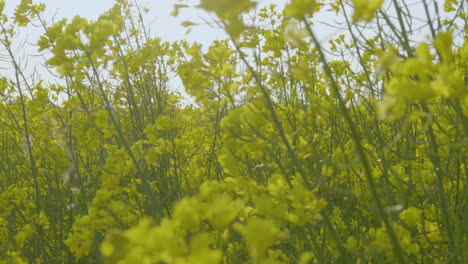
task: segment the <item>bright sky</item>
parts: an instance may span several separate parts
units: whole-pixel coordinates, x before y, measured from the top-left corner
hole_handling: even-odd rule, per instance
[[[172,41],[184,39],[191,41],[196,41],[202,43],[205,48],[209,46],[213,40],[220,39],[226,39],[227,35],[222,30],[206,25],[200,25],[193,27],[191,33],[186,35],[187,28],[180,26],[181,22],[189,20],[195,22],[203,23],[203,19],[212,20],[209,14],[200,9],[195,7],[201,0],[186,0],[182,3],[191,5],[191,7],[181,10],[178,17],[173,17],[169,14],[174,10],[173,5],[181,2],[178,0],[127,0],[149,8],[150,12],[144,16],[145,24],[150,26],[151,37],[160,37],[165,41]],[[45,3],[47,7],[42,17],[47,21],[57,21],[63,18],[72,19],[75,15],[79,15],[88,19],[94,20],[114,5],[115,0],[33,0],[33,3]],[[20,58],[25,68],[31,70],[31,66],[36,65],[41,60],[33,56],[38,54],[35,45],[36,41],[43,32],[42,28],[28,27],[24,28],[20,28],[20,39],[14,42],[20,46],[25,39],[29,44],[20,48],[18,55],[27,55]],[[12,16],[17,5],[19,4],[20,0],[6,0],[5,10],[4,11],[7,15]],[[274,3],[279,5],[283,5],[288,2],[284,0],[256,0],[260,7]],[[9,76],[11,68],[10,63],[0,61],[0,68],[10,69],[1,73]]]
[[[188,20],[198,22],[203,22],[202,18],[210,20],[210,15],[194,6],[201,0],[186,0],[182,2],[193,6],[192,8],[183,9],[178,17],[173,17],[169,15],[173,9],[173,5],[177,3],[182,3],[178,0],[128,0],[130,1],[137,2],[152,10],[145,17],[145,23],[151,27],[151,32],[153,37],[160,37],[164,40],[169,41],[184,39],[191,41],[198,41],[207,46],[215,39],[223,39],[227,38],[226,34],[222,31],[206,25],[200,25],[192,28],[192,32],[188,35],[184,35],[187,29],[180,26],[180,22]],[[55,14],[55,22],[63,17],[70,18],[78,14],[89,19],[97,19],[98,16],[113,6],[115,0],[33,0],[34,3],[42,2],[46,4],[47,8],[45,14],[45,18],[51,19]],[[334,21],[337,17],[332,13],[328,12],[321,12],[316,15],[316,21],[323,21],[328,23],[328,27],[323,24],[316,24],[318,36],[326,41],[331,37],[337,36],[341,33],[339,29],[331,28],[335,25]],[[257,0],[258,6],[262,7],[271,4],[283,5],[289,1],[286,0]],[[11,15],[13,10],[20,0],[6,0],[6,5],[5,12]],[[413,6],[413,12],[421,17],[425,17],[420,9]],[[43,32],[27,32],[33,40],[35,33],[39,34]],[[406,2],[411,6],[413,2],[419,1],[411,0]]]
[[[206,25],[202,25],[194,27],[189,35],[185,35],[186,29],[179,24],[186,20],[202,22],[201,17],[208,19],[210,18],[209,14],[197,8],[193,7],[181,10],[179,17],[173,17],[169,15],[173,9],[173,5],[180,2],[176,0],[135,0],[152,11],[145,15],[146,24],[150,25],[153,36],[161,37],[164,40],[171,41],[183,39],[202,42],[207,45],[215,39],[225,39],[227,36],[221,31]],[[52,18],[55,14],[55,22],[63,17],[70,18],[78,14],[89,19],[97,19],[98,16],[113,6],[115,0],[33,0],[33,3],[45,3],[47,7],[45,14],[45,18]],[[15,7],[20,0],[7,0],[5,10],[6,14],[12,14]],[[287,3],[285,0],[259,0],[258,2],[261,7],[272,3],[281,4]],[[183,1],[194,6],[200,1],[198,0]]]
[[[145,17],[145,24],[151,26],[151,37],[160,37],[166,41],[171,41],[183,39],[200,42],[207,48],[214,39],[226,39],[227,35],[221,30],[205,25],[201,25],[194,27],[189,35],[184,34],[188,30],[180,25],[180,22],[188,20],[196,22],[201,22],[205,19],[210,20],[210,15],[194,6],[201,0],[187,0],[183,3],[188,3],[194,7],[181,10],[179,17],[170,16],[174,4],[181,3],[177,0],[128,0],[131,1],[136,1],[151,10]],[[98,16],[113,6],[115,0],[33,0],[33,3],[43,2],[47,6],[44,18],[50,21],[55,16],[55,22],[64,17],[71,19],[77,14],[92,20],[97,19]],[[327,12],[319,12],[315,17],[314,21],[320,21],[327,22],[327,25],[319,23],[315,23],[315,30],[319,38],[325,43],[331,38],[335,37],[344,32],[342,29],[338,29],[336,21],[337,17],[333,13]],[[25,35],[33,46],[39,35],[43,33],[42,30],[33,30],[26,28],[21,31]],[[287,0],[256,0],[260,8],[270,4],[277,4],[281,6],[287,3]],[[5,14],[12,15],[14,9],[21,0],[6,0]],[[416,8],[412,5],[414,13],[420,17],[424,17],[420,8]],[[35,59],[30,57],[31,61],[27,61],[23,60],[24,64],[30,66],[35,64],[31,62]],[[406,3],[418,2],[420,0],[411,0]],[[0,67],[4,66],[0,61]],[[30,54],[37,54],[35,51]]]
[[[153,35],[163,38],[165,40],[171,41],[186,38],[185,33],[186,29],[180,26],[180,23],[185,20],[195,19],[199,16],[203,15],[202,11],[192,7],[189,12],[184,12],[185,17],[180,17],[176,18],[169,15],[173,9],[173,5],[179,1],[172,0],[139,0],[137,1],[152,10],[145,17],[146,23],[150,25]],[[78,14],[90,19],[95,19],[106,10],[113,6],[114,0],[41,0],[48,6],[50,10],[56,11],[58,16],[71,17]],[[216,30],[209,28],[202,27],[203,31],[197,28],[187,37],[196,40],[212,40],[221,37],[219,32],[215,32]]]

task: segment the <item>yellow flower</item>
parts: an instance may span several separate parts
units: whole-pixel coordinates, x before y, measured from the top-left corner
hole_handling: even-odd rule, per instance
[[[303,17],[307,15],[313,15],[314,13],[319,11],[322,4],[316,2],[318,1],[315,0],[293,0],[287,4],[284,10],[284,15],[287,16],[293,17],[300,20]]]
[[[259,261],[265,258],[267,249],[283,239],[287,237],[287,234],[281,231],[279,227],[270,219],[252,218],[245,225],[239,224],[235,225],[235,229],[236,229],[241,233],[245,240],[250,254],[254,261]]]
[[[421,213],[419,209],[414,207],[409,207],[401,212],[400,214],[400,218],[409,226],[414,227],[421,221]]]
[[[383,0],[353,0],[354,10],[353,17],[352,15],[353,22],[366,21],[368,22],[372,20],[374,16],[377,9],[379,9],[383,2]]]

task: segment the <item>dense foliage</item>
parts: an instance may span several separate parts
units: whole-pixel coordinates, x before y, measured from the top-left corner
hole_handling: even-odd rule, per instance
[[[349,263],[467,263],[468,233],[467,139],[468,129],[468,25],[465,0],[414,1],[353,0],[349,1],[291,0],[282,9],[274,6],[258,8],[253,0],[201,0],[197,7],[178,2],[172,15],[198,8],[206,10],[226,32],[227,40],[214,42],[208,47],[185,41],[169,43],[149,35],[142,19],[147,9],[123,0],[116,0],[115,5],[94,22],[79,16],[52,22],[43,19],[44,5],[22,0],[11,17],[1,13],[1,59],[11,67],[0,80],[0,263]],[[50,79],[28,75],[18,51],[18,37],[23,26],[44,31],[35,42],[37,51],[45,60],[41,67],[57,75]],[[337,18],[344,34],[319,42],[316,32],[321,28],[314,15],[324,12]],[[182,82],[186,96],[173,88],[176,82]],[[423,18],[417,18],[411,10],[422,10]],[[196,22],[185,21],[184,26],[196,26]]]

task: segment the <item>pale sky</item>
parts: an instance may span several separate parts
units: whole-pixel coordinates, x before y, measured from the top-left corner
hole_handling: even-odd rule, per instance
[[[187,28],[180,26],[181,22],[188,20],[195,22],[203,23],[203,19],[209,20],[211,15],[195,7],[199,0],[191,0],[183,2],[194,7],[182,9],[178,17],[169,16],[173,9],[173,5],[180,2],[177,0],[135,0],[140,4],[150,9],[149,13],[144,16],[145,24],[149,26],[151,30],[151,37],[160,37],[165,41],[185,40],[201,42],[206,49],[215,39],[226,39],[227,35],[221,30],[205,25],[200,25],[193,27],[191,33],[186,35]],[[33,0],[33,3],[45,3],[47,7],[42,17],[49,22],[52,20],[57,21],[63,18],[72,19],[75,15],[79,15],[88,19],[94,20],[114,5],[115,0]],[[37,57],[37,46],[35,46],[36,41],[43,32],[42,28],[28,27],[19,29],[20,41],[13,42],[19,46],[17,56],[21,66],[26,73],[32,72],[34,68],[38,71],[39,78],[54,82],[58,81],[50,76],[41,65],[44,61]],[[12,16],[17,5],[19,4],[20,0],[6,0],[5,10],[4,11],[7,15]],[[14,76],[10,62],[6,61],[0,61],[0,68],[3,69],[0,76]],[[282,0],[258,0],[259,7],[275,3],[281,6],[288,1]],[[172,81],[172,86],[178,90],[183,92],[182,85],[179,81]],[[27,41],[28,45],[22,46],[23,40]]]
[[[195,7],[201,0],[186,0],[182,2],[194,6],[190,8],[182,9],[178,17],[173,17],[169,15],[173,9],[173,5],[177,3],[181,3],[179,0],[128,0],[131,1],[136,1],[151,10],[145,17],[145,23],[151,27],[152,37],[160,37],[164,40],[169,41],[184,39],[191,41],[197,41],[207,46],[215,39],[226,39],[227,35],[222,31],[206,25],[199,25],[192,28],[192,32],[188,35],[184,35],[187,29],[179,25],[183,21],[188,20],[196,22],[203,22],[202,18],[209,20],[211,15]],[[33,3],[41,2],[46,4],[47,8],[44,17],[49,20],[56,14],[55,21],[65,17],[70,19],[77,14],[89,19],[97,19],[98,16],[113,6],[115,0],[33,0]],[[338,18],[331,12],[320,12],[314,16],[316,21],[323,21],[329,23],[326,25],[317,23],[315,26],[317,35],[325,42],[329,39],[337,36],[344,32],[333,27],[337,25],[333,21]],[[261,7],[271,4],[276,4],[282,6],[289,0],[257,0],[258,6]],[[13,10],[20,0],[6,0],[5,13],[11,15]],[[412,12],[422,18],[424,18],[421,8],[413,6]],[[37,39],[35,34],[42,34],[41,30],[35,30],[35,32],[24,32],[30,35],[30,39]],[[414,2],[418,2],[418,0],[407,1],[409,6]]]
[[[193,5],[193,7],[181,10],[179,17],[173,17],[169,15],[173,9],[173,5],[181,2],[177,0],[128,0],[131,1],[137,1],[152,10],[145,17],[145,24],[151,26],[151,37],[160,37],[166,41],[173,41],[183,39],[194,41],[201,42],[205,48],[209,46],[212,41],[216,39],[226,39],[227,35],[221,30],[205,25],[193,26],[192,31],[189,35],[184,35],[187,29],[179,25],[183,21],[188,20],[196,22],[203,22],[203,18],[209,20],[211,15],[195,7],[201,0],[187,0],[183,2]],[[88,19],[95,20],[101,14],[113,6],[115,0],[33,0],[33,3],[43,2],[47,7],[43,17],[49,21],[55,14],[55,22],[64,17],[71,19],[77,14]],[[343,18],[338,18],[334,13],[323,11],[315,15],[315,21],[323,21],[328,24],[315,23],[315,31],[322,43],[327,43],[328,40],[346,32],[336,28],[337,24],[336,19],[343,21]],[[22,35],[26,35],[29,42],[33,45],[27,53],[32,49],[38,49],[34,45],[42,31],[36,29],[26,28],[21,30]],[[288,0],[257,0],[258,6],[261,7],[271,4],[275,4],[282,6],[288,2]],[[9,15],[13,15],[13,10],[21,0],[6,0],[5,13]],[[414,15],[424,18],[421,8],[416,8],[413,6]],[[34,63],[35,57],[27,61],[23,60],[25,66],[31,67]],[[417,2],[420,0],[413,0],[406,2],[409,3]],[[4,68],[4,62],[0,62],[0,67]],[[34,50],[30,54],[37,54]],[[3,74],[7,74],[4,70]]]
[[[172,0],[139,0],[137,1],[152,10],[145,16],[146,22],[152,29],[153,36],[157,36],[169,41],[177,40],[185,38],[186,29],[180,26],[180,23],[185,20],[195,19],[200,20],[196,18],[204,13],[196,8],[190,8],[190,12],[182,12],[187,17],[173,17],[169,15],[173,9],[173,5],[179,1]],[[48,6],[49,10],[56,11],[59,16],[68,17],[72,17],[77,14],[90,19],[95,19],[106,10],[113,6],[114,0],[41,0]],[[193,34],[187,37],[197,41],[204,40],[212,40],[221,37],[220,33],[210,28],[201,30],[203,27],[193,29]],[[194,1],[189,1],[193,3]]]
[[[151,27],[152,36],[160,37],[164,40],[171,41],[183,39],[202,42],[207,45],[216,39],[225,39],[227,36],[221,31],[205,25],[200,25],[192,28],[192,32],[188,35],[184,35],[187,29],[179,25],[181,22],[187,20],[199,22],[204,22],[199,18],[210,19],[209,14],[199,9],[194,7],[182,9],[178,17],[173,17],[169,15],[173,9],[173,5],[181,2],[174,0],[135,0],[139,3],[151,10],[145,17],[145,23]],[[50,19],[54,14],[56,21],[64,17],[72,19],[77,14],[88,19],[97,19],[98,16],[113,6],[115,0],[33,0],[33,4],[41,2],[46,4],[45,18]],[[6,0],[5,13],[12,14],[15,7],[21,0]],[[273,3],[282,5],[288,1],[285,0],[259,0],[258,2],[261,7]],[[200,1],[195,0],[183,1],[194,6]]]

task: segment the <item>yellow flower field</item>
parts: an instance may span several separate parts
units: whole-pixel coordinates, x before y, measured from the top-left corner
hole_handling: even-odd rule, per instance
[[[168,42],[149,34],[141,15],[146,11],[134,1],[119,0],[95,21],[79,16],[49,22],[43,15],[46,5],[28,0],[0,2],[0,61],[10,69],[0,74],[0,263],[73,263],[166,264],[254,263],[468,263],[468,34],[467,0],[422,0],[418,1],[382,0],[284,0],[284,5],[261,7],[255,0],[200,0],[198,5],[174,0],[174,16],[202,8],[212,23],[226,32],[226,39],[213,41],[209,46],[187,41]],[[29,27],[40,33],[33,50],[42,60],[32,75],[24,70],[20,43],[21,29]],[[339,34],[322,34],[326,23],[339,29]],[[3,12],[4,6],[17,4],[13,16]],[[198,21],[183,21],[188,30],[197,26]],[[50,70],[52,79],[36,74]],[[183,91],[174,88],[177,81],[183,85]],[[328,13],[329,22],[319,19]]]

